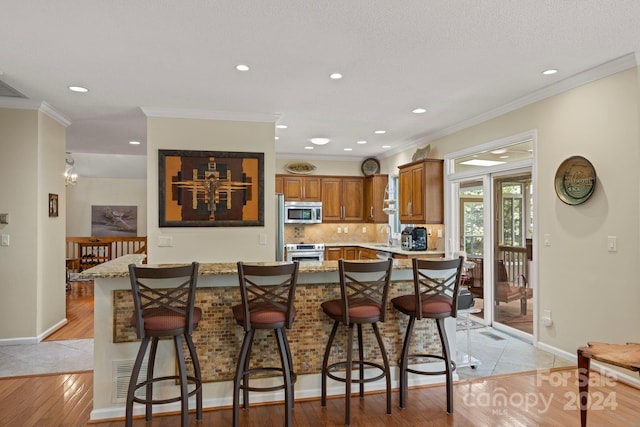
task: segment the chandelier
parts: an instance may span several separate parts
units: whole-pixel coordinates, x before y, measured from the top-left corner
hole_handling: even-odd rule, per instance
[[[75,161],[72,156],[70,152],[67,151],[65,161],[65,170],[64,174],[65,182],[65,186],[75,185],[77,182],[78,175],[74,172],[73,168]]]

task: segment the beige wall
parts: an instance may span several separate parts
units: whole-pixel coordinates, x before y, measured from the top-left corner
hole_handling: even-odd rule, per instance
[[[0,234],[9,234],[11,244],[7,247],[0,247],[0,285],[3,296],[0,300],[0,340],[4,342],[18,342],[34,340],[52,327],[64,321],[65,313],[64,222],[64,185],[63,181],[64,163],[65,129],[62,125],[35,109],[0,109],[0,142],[3,154],[0,159],[0,213],[9,213],[9,224],[0,226]],[[48,193],[58,194],[60,198],[60,216],[54,219],[48,216]]]
[[[175,262],[188,262],[194,260],[202,262],[226,262],[275,260],[275,197],[275,157],[274,136],[275,132],[273,123],[149,117],[147,123],[147,204],[148,254],[150,263]],[[169,227],[159,228],[158,223],[158,149],[210,150],[217,151],[263,152],[265,172],[264,191],[264,226],[240,227]],[[173,247],[158,247],[158,236],[170,236],[173,241]],[[266,234],[266,245],[259,244],[261,233]]]
[[[66,191],[67,205],[68,210],[66,216],[66,236],[91,236],[91,207],[95,205],[118,205],[137,206],[137,236],[147,236],[147,211],[146,207],[147,187],[147,181],[139,179],[113,179],[80,177],[76,185],[67,187]]]
[[[551,310],[554,323],[552,327],[540,326],[539,342],[575,355],[575,348],[591,340],[623,343],[640,340],[640,311],[637,307],[640,300],[640,288],[637,283],[637,264],[640,257],[639,213],[639,112],[638,69],[631,69],[577,88],[432,142],[432,155],[440,158],[451,152],[535,129],[538,143],[535,155],[536,198],[537,202],[535,239],[540,243],[544,234],[550,234],[551,246],[538,245],[536,254],[538,311]],[[561,162],[572,155],[582,155],[593,163],[598,177],[597,186],[593,197],[582,205],[570,206],[563,203],[556,197],[553,184],[556,170]],[[618,253],[607,253],[607,238],[610,234],[618,237]]]

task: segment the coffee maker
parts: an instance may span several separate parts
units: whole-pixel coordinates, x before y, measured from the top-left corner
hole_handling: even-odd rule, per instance
[[[427,231],[425,227],[415,227],[412,231],[412,245],[411,250],[419,251],[423,251],[427,250]]]
[[[413,227],[407,226],[402,230],[401,235],[401,246],[403,250],[412,250],[413,244],[413,234],[412,236]]]

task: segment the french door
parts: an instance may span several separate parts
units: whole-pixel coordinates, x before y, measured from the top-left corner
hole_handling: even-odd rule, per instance
[[[445,232],[450,238],[447,242],[448,253],[465,252],[468,261],[465,265],[465,285],[472,293],[477,301],[475,306],[483,308],[475,319],[498,329],[502,329],[531,341],[535,335],[535,283],[533,263],[534,211],[534,182],[532,172],[532,139],[524,139],[518,142],[479,151],[510,154],[509,150],[516,151],[524,146],[530,158],[521,158],[510,163],[506,161],[465,169],[461,167],[466,159],[475,159],[480,156],[467,153],[455,153],[448,158],[447,181],[448,185],[447,202],[449,220]]]

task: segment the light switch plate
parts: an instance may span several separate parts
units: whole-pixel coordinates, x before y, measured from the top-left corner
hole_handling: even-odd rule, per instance
[[[10,236],[7,234],[2,234],[0,237],[0,246],[9,246],[10,242]]]

